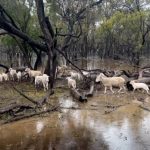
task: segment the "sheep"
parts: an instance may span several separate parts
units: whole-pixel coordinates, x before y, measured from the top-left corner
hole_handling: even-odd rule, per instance
[[[80,73],[71,71],[70,73],[71,77],[72,78],[80,81],[81,80],[83,79],[82,75]]]
[[[71,88],[76,89],[76,81],[70,77],[65,78],[68,80],[68,87]]]
[[[17,77],[19,83],[21,80],[22,74],[20,70],[18,73],[17,71]]]
[[[97,82],[101,81],[105,87],[104,94],[106,93],[107,89],[108,86],[113,94],[114,92],[112,88],[113,86],[118,87],[120,88],[118,92],[119,92],[124,88],[125,89],[124,83],[125,85],[125,79],[121,77],[107,77],[102,73],[100,73],[96,78],[96,82]]]
[[[43,85],[44,91],[48,90],[48,88],[49,76],[46,74],[41,75],[43,76],[36,76],[35,79],[35,85],[36,89],[41,83]]]
[[[4,73],[0,74],[2,75],[2,80],[4,81],[8,81],[9,79],[8,74]]]
[[[135,80],[131,80],[133,81],[130,81],[130,83],[133,87],[133,91],[135,91],[137,89],[144,89],[149,95],[149,88],[147,84],[143,83],[136,83]]]
[[[70,74],[70,68],[67,66],[63,65],[61,66],[57,66],[56,73],[58,77],[67,76]]]
[[[10,77],[14,82],[16,75],[17,74],[15,69],[9,68]]]
[[[31,70],[30,68],[26,68],[25,71],[26,72],[28,73],[30,78],[34,78],[33,77],[35,78],[37,76],[41,76],[42,75],[41,71]]]

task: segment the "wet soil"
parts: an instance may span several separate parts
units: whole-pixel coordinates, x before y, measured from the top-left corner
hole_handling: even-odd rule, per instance
[[[0,150],[70,150],[150,150],[150,145],[149,141],[150,137],[150,125],[149,127],[150,119],[150,96],[144,93],[136,91],[135,93],[129,92],[120,93],[122,94],[117,93],[117,88],[115,94],[112,94],[109,90],[107,94],[103,94],[104,90],[103,88],[95,91],[93,98],[88,98],[88,103],[81,103],[73,99],[70,94],[68,89],[66,87],[66,82],[60,84],[55,89],[55,94],[50,97],[49,102],[54,105],[60,104],[60,110],[52,112],[26,119],[7,124],[0,125]],[[1,107],[7,104],[12,100],[17,100],[23,103],[29,103],[29,102],[13,90],[9,85],[9,82],[4,84],[0,84],[0,107]],[[16,87],[21,90],[29,96],[35,99],[35,100],[46,94],[41,90],[36,93],[34,86],[28,82],[24,83],[16,83]],[[138,106],[142,106],[145,105],[149,108],[148,109],[144,109]],[[6,118],[0,118],[3,119],[8,119]],[[90,68],[94,68],[93,66]]]

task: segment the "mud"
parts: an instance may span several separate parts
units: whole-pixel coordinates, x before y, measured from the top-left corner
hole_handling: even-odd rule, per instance
[[[150,112],[139,107],[141,105],[145,104],[150,107],[150,96],[140,92],[131,93],[133,92],[116,93],[112,94],[109,90],[107,94],[103,94],[103,89],[98,90],[94,92],[94,97],[88,99],[88,103],[80,103],[72,99],[68,90],[69,89],[60,88],[56,88],[55,94],[51,97],[49,101],[53,104],[60,104],[61,108],[57,111],[38,116],[7,124],[0,126],[0,150],[68,150],[150,150],[150,145],[149,141],[150,137]],[[35,99],[45,94],[41,91],[35,94],[34,87],[29,83],[25,86],[24,84],[16,85],[19,89],[21,85],[27,94]],[[4,86],[0,86],[0,90],[7,88],[7,93],[3,92],[4,95],[1,95],[1,105],[5,104],[10,100],[3,97],[9,98],[15,95],[13,91],[6,85]],[[20,101],[27,102],[18,95],[17,96]],[[27,91],[29,89],[32,91]],[[94,68],[93,66],[90,68]]]

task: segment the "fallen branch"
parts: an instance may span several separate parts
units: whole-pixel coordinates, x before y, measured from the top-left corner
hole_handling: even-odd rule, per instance
[[[150,112],[150,108],[144,105],[139,105],[140,109],[141,107],[142,109]]]
[[[79,110],[99,110],[99,108],[87,108],[75,107],[71,106],[73,107],[62,107],[61,105],[60,109],[66,109]]]
[[[28,104],[29,105],[22,104],[18,104],[15,102],[13,103],[12,103],[2,108],[0,108],[0,114],[3,114],[9,112],[13,112],[14,109],[32,109],[36,108],[32,106]]]
[[[39,105],[39,103],[33,99],[29,97],[23,93],[13,86],[14,90],[16,91],[22,96],[34,104]]]
[[[18,116],[14,118],[12,118],[1,123],[4,124],[16,121],[26,118],[29,118],[33,116],[42,114],[53,111],[57,110],[60,106],[60,104],[55,106],[54,107],[40,112],[28,114],[23,116]]]

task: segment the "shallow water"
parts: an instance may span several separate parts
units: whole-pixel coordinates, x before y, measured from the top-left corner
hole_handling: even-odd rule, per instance
[[[126,94],[124,95],[112,96],[114,97],[108,101],[109,95],[105,95],[101,94],[99,97],[98,94],[94,98],[87,103],[83,104],[78,104],[80,103],[73,101],[69,96],[67,99],[59,98],[62,107],[66,107],[66,109],[62,109],[62,112],[53,112],[49,114],[44,117],[37,117],[20,121],[13,123],[0,126],[0,149],[5,150],[20,150],[24,149],[31,150],[70,150],[74,149],[85,150],[97,150],[101,149],[108,150],[106,149],[115,150],[137,150],[150,149],[150,145],[149,141],[150,137],[150,113],[139,108],[137,104],[133,102],[121,107],[115,111],[109,114],[104,114],[103,104],[115,100],[119,102],[120,96],[121,96],[123,101],[131,96]],[[79,107],[83,109],[72,110],[67,108],[73,107],[79,108]],[[92,110],[93,107],[98,109],[96,110]]]
[[[150,136],[150,112],[144,110],[138,107],[142,103],[136,100],[139,98],[146,98],[149,103],[150,101],[150,97],[143,94],[136,93],[112,94],[109,92],[105,96],[101,90],[95,92],[95,97],[89,98],[87,103],[80,103],[75,101],[70,97],[68,93],[63,96],[59,96],[55,99],[55,103],[60,103],[62,108],[61,111],[53,112],[37,117],[35,117],[0,126],[0,150],[150,150],[150,141],[149,143]],[[108,114],[105,114],[108,108],[105,107],[107,104],[116,105],[124,104],[122,106]],[[89,64],[88,69],[93,69],[100,65],[99,61],[90,66]],[[75,109],[69,109],[71,108],[77,108]],[[113,66],[115,68],[114,63]]]

